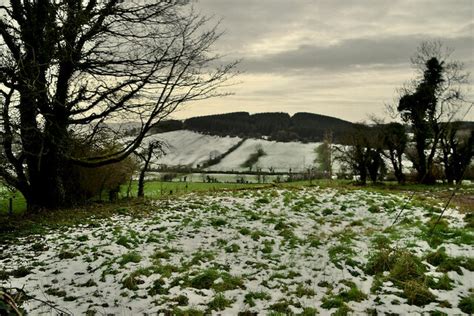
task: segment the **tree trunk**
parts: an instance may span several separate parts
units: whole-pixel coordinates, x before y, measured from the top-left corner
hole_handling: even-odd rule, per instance
[[[138,186],[137,197],[142,198],[144,197],[144,188],[146,171],[148,170],[150,161],[152,156],[152,153],[153,149],[151,148],[150,147],[149,152],[145,160],[144,165],[140,172],[138,183]]]
[[[144,197],[144,183],[146,170],[144,167],[140,172],[140,173],[138,181],[138,186],[137,197],[142,198]]]
[[[56,209],[73,205],[79,198],[76,185],[76,181],[74,181],[70,164],[65,156],[68,144],[68,133],[65,124],[59,124],[56,122],[47,122],[42,136],[42,140],[36,152],[32,152],[27,159],[27,166],[30,177],[30,194],[26,197],[28,210],[33,211],[41,209]]]

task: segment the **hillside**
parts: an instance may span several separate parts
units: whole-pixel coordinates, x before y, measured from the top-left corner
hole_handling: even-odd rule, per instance
[[[282,142],[254,139],[248,139],[236,150],[223,159],[220,163],[208,169],[218,171],[226,171],[230,170],[241,171],[247,171],[250,169],[241,165],[254,153],[261,148],[265,154],[259,158],[253,169],[260,168],[264,171],[268,171],[271,169],[278,172],[288,172],[290,169],[294,172],[302,171],[309,166],[312,165],[316,155],[314,152],[319,143]]]
[[[183,130],[175,131],[153,135],[144,141],[147,142],[154,140],[159,140],[164,142],[166,155],[157,160],[154,161],[155,164],[164,164],[170,166],[188,166],[194,168],[215,156],[222,154],[238,143],[241,139],[237,137],[223,137],[200,134],[195,132]]]
[[[243,167],[242,164],[260,147],[266,154],[259,158],[253,168],[261,168],[265,171],[272,169],[275,171],[288,172],[290,168],[295,172],[302,171],[307,167],[312,164],[315,158],[314,150],[320,143],[280,142],[258,139],[248,139],[244,140],[238,137],[222,137],[202,134],[185,130],[181,130],[152,135],[146,141],[157,140],[165,141],[166,147],[166,155],[154,161],[155,165],[202,167],[205,162],[216,156],[224,154],[240,142],[242,143],[218,163],[205,169],[211,171],[248,171],[249,167]]]

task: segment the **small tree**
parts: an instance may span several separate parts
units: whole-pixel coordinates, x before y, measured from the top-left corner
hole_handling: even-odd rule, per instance
[[[149,170],[151,161],[153,156],[158,157],[164,154],[163,145],[162,141],[153,141],[148,144],[147,149],[134,153],[139,157],[142,162],[142,166],[141,167],[139,176],[138,183],[137,197],[144,197],[144,189],[146,172]]]
[[[384,161],[382,157],[383,145],[379,130],[375,127],[371,127],[361,124],[356,124],[353,130],[345,135],[344,142],[348,145],[341,148],[337,147],[337,159],[344,165],[351,169],[353,174],[358,176],[358,181],[362,184],[366,184],[368,177],[374,183],[383,178],[386,169]]]
[[[319,171],[327,174],[330,179],[332,177],[333,161],[333,147],[332,143],[333,141],[332,136],[332,132],[326,132],[322,143],[315,149],[316,155],[315,164],[316,162]]]

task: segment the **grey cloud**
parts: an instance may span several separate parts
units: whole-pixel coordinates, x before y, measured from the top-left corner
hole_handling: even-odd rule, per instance
[[[303,71],[313,69],[319,69],[333,71],[350,70],[359,66],[366,67],[390,67],[396,65],[409,63],[410,56],[412,56],[418,46],[422,41],[436,39],[418,35],[420,36],[404,36],[377,38],[362,38],[345,40],[335,45],[328,46],[304,45],[294,49],[274,54],[266,55],[254,58],[245,58],[241,66],[243,70],[250,73],[255,72],[261,72],[265,73]],[[447,46],[455,50],[455,57],[461,60],[469,61],[472,57],[472,38],[468,37],[459,37],[457,38],[449,38],[439,39]]]

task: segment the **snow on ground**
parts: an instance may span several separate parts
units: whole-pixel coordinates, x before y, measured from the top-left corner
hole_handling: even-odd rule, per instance
[[[170,166],[189,166],[196,167],[197,165],[209,160],[211,155],[216,156],[214,155],[222,154],[229,150],[232,146],[238,143],[241,139],[237,137],[223,137],[207,135],[185,130],[180,130],[159,134],[155,134],[145,139],[144,143],[146,144],[153,140],[161,140],[165,142],[167,148],[165,148],[166,154],[158,160],[154,160],[154,163],[159,164],[164,164]]]
[[[42,236],[35,235],[17,240],[0,248],[0,266],[4,271],[0,286],[24,288],[29,294],[57,305],[73,314],[136,315],[142,314],[183,315],[217,314],[236,315],[240,312],[266,314],[270,312],[315,314],[317,310],[324,315],[351,310],[358,315],[370,313],[397,313],[403,315],[436,311],[452,314],[462,314],[457,304],[474,289],[473,254],[473,232],[465,229],[464,215],[453,209],[449,210],[435,235],[428,237],[426,223],[440,211],[434,207],[409,202],[398,225],[389,228],[400,208],[408,202],[405,196],[355,190],[307,188],[302,190],[274,189],[186,195],[177,199],[152,202],[154,211],[147,217],[135,217],[123,210],[122,215],[63,230],[54,230]],[[418,285],[429,284],[431,289],[417,296],[406,287],[410,280],[402,279],[406,269],[409,273],[420,274],[423,279]],[[450,259],[471,263],[442,268],[443,263],[426,258],[440,246],[444,246],[446,256],[457,256]],[[23,307],[33,315],[51,315],[51,308],[34,300],[27,300]],[[394,254],[381,265],[369,258],[385,252]],[[379,269],[380,275],[369,271]],[[414,279],[421,276],[409,275]]]

